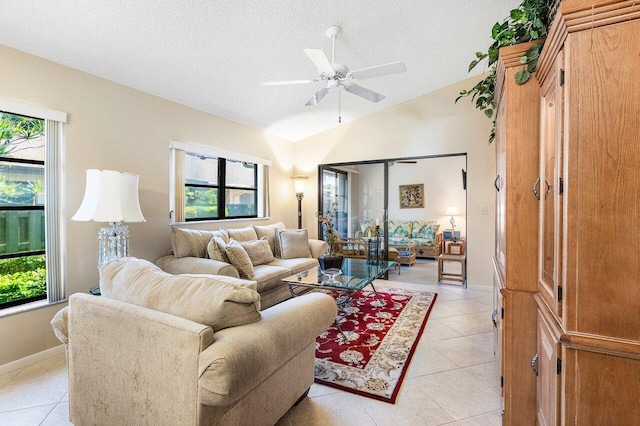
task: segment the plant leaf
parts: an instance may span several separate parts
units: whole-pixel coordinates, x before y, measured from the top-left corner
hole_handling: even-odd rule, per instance
[[[515,74],[515,80],[517,84],[521,85],[527,82],[532,74],[529,71],[525,70],[521,70]]]
[[[527,56],[522,56],[521,58],[520,56],[519,63],[522,64],[526,64],[529,60]]]

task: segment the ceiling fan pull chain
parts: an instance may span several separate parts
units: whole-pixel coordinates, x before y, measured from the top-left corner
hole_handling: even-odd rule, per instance
[[[339,100],[339,119],[338,121],[340,125],[341,123],[341,92],[339,88],[338,92]]]

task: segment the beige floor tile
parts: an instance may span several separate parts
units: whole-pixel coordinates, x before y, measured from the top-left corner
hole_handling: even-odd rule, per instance
[[[445,302],[447,306],[456,310],[464,314],[469,314],[487,311],[491,309],[491,304],[487,305],[482,299],[478,298],[473,298],[465,299],[467,298]]]
[[[64,396],[62,398],[60,402],[69,402],[69,394],[67,391]]]
[[[41,424],[41,426],[74,426],[69,420],[69,407],[68,402],[57,404],[53,410],[49,414]]]
[[[42,422],[52,410],[55,406],[55,404],[48,404],[50,405],[45,405],[2,412],[0,412],[0,425],[5,426],[39,426]]]
[[[5,385],[0,393],[0,412],[58,403],[68,390],[68,380],[66,368],[66,360],[63,354],[37,363],[25,368]]]
[[[364,400],[363,403],[367,411],[377,426],[405,425],[409,426],[420,425],[438,425],[450,422],[455,419],[444,410],[430,397],[425,393],[422,387],[422,381],[419,379],[407,379],[403,384],[395,404],[391,404],[384,402],[371,399]]]
[[[462,337],[462,334],[461,334],[449,327],[444,324],[437,319],[429,317],[428,321],[422,336],[421,335],[421,340],[427,341],[441,340],[458,337]]]
[[[308,397],[313,398],[326,395],[336,393],[341,391],[337,389],[329,386],[328,386],[316,383],[314,383],[311,387],[309,392]]]
[[[18,369],[2,375],[0,377],[0,389],[10,381],[18,374],[22,371],[22,369]]]
[[[433,318],[437,319],[439,318],[455,316],[463,315],[464,313],[448,305],[449,302],[442,300],[440,292],[437,296],[436,303],[432,309],[431,313],[429,318]]]
[[[426,342],[421,342],[418,346],[411,360],[406,374],[406,378],[411,378],[459,368],[459,366],[434,349]]]
[[[458,332],[466,336],[476,334],[491,332],[493,329],[493,325],[491,319],[491,314],[490,310],[485,312],[481,312],[450,317],[439,318],[439,321]]]
[[[289,411],[288,416],[292,426],[340,426],[344,425],[355,426],[375,426],[375,424],[363,406],[361,400],[367,399],[350,393],[344,392],[337,393],[314,398],[307,398],[298,405]]]
[[[495,361],[495,356],[492,349],[487,349],[485,344],[476,342],[466,337],[457,338],[435,341],[431,342],[431,347],[461,367],[466,367]]]
[[[500,386],[497,362],[489,362],[491,363],[482,364],[474,365],[476,366],[465,367],[464,370],[468,372],[487,386],[496,392],[500,394]]]
[[[462,369],[457,369],[421,377],[414,379],[418,384],[433,400],[456,420],[460,420],[498,410],[500,406],[499,394],[491,389]]]
[[[478,416],[471,417],[451,424],[453,426],[502,426],[502,420],[501,415],[499,411],[495,411],[489,413]]]

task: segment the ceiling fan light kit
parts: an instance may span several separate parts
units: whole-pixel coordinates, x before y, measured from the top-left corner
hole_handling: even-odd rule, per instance
[[[385,96],[354,83],[355,80],[359,80],[399,73],[408,71],[403,62],[397,62],[370,67],[351,72],[346,65],[335,62],[335,41],[341,30],[340,26],[333,25],[326,30],[326,35],[332,39],[332,54],[331,62],[322,49],[303,49],[305,53],[318,69],[318,80],[301,80],[266,82],[262,83],[263,86],[270,86],[326,82],[326,87],[319,89],[304,106],[311,106],[317,105],[331,89],[341,89],[374,103],[384,100]]]

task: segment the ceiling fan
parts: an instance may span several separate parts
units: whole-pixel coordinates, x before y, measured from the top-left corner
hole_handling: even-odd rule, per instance
[[[331,62],[323,51],[318,49],[303,49],[305,53],[318,69],[318,78],[314,80],[301,80],[266,82],[260,83],[264,86],[269,86],[299,84],[308,84],[320,82],[326,82],[326,87],[320,88],[304,106],[313,106],[318,104],[330,90],[341,89],[372,102],[376,103],[383,100],[385,96],[358,85],[353,81],[405,72],[408,70],[403,62],[397,62],[375,66],[354,71],[350,71],[348,67],[335,61],[335,41],[341,29],[338,25],[327,28],[326,35],[332,39],[332,57]]]

